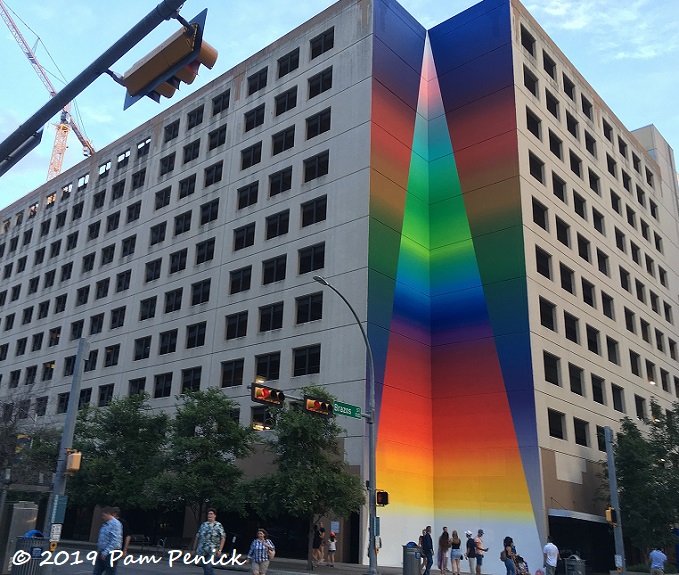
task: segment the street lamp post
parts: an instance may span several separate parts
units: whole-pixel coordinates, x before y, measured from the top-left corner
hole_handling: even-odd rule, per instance
[[[375,387],[374,364],[372,350],[365,330],[356,312],[345,296],[322,276],[317,275],[312,278],[317,282],[329,288],[337,294],[347,306],[353,315],[365,342],[369,368],[368,391],[368,407],[366,417],[368,428],[368,479],[369,535],[368,547],[369,567],[367,575],[378,575],[377,564],[376,539],[377,535],[376,498],[376,441],[375,418]]]

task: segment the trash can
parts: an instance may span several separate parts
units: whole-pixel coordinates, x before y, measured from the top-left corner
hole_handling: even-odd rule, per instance
[[[11,560],[12,567],[11,570],[11,575],[39,575],[43,573],[44,567],[40,565],[43,551],[49,551],[50,542],[48,538],[38,537],[20,537],[16,539],[15,551]],[[21,551],[25,553],[17,553]]]
[[[566,571],[566,575],[586,575],[586,561],[582,559],[576,555],[572,555],[564,560]]]
[[[420,575],[421,554],[419,547],[414,542],[410,542],[403,546],[403,575]]]

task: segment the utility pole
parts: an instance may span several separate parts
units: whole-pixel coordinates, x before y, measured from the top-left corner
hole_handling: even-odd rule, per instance
[[[616,510],[617,520],[613,525],[615,546],[615,564],[618,572],[627,575],[626,561],[625,560],[622,528],[621,513],[619,502],[617,481],[613,449],[612,429],[607,426],[604,429],[608,471],[610,495],[611,506]]]

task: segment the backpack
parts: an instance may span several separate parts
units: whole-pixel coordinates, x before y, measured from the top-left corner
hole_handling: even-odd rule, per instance
[[[504,562],[507,560],[507,554],[506,550],[502,550],[500,554],[500,559],[503,563]]]

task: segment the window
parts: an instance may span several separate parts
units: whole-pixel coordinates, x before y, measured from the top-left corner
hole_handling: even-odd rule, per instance
[[[546,278],[551,279],[551,255],[544,251],[540,247],[536,246],[536,268],[538,272]]]
[[[150,245],[152,246],[165,240],[166,228],[166,221],[151,227],[150,232]]]
[[[589,446],[589,425],[586,421],[573,417],[574,429],[574,435],[575,443],[582,446]]]
[[[320,344],[301,348],[293,349],[293,376],[298,376],[310,374],[316,374],[320,372],[320,362],[321,346]]]
[[[122,257],[127,257],[133,255],[135,250],[136,242],[136,235],[133,235],[122,240],[121,253],[122,251]]]
[[[637,376],[641,377],[641,370],[640,355],[632,350],[629,351],[630,363],[630,368],[632,373]]]
[[[295,126],[288,127],[284,130],[277,133],[272,136],[272,155],[276,155],[293,147],[294,146]]]
[[[95,194],[92,196],[93,200],[92,209],[95,210],[99,209],[103,207],[105,202],[105,196],[106,192],[105,190]]]
[[[564,440],[566,439],[565,430],[565,415],[562,413],[548,408],[548,415],[549,435],[552,437]]]
[[[200,138],[188,144],[183,147],[183,165],[199,157],[200,151]]]
[[[625,412],[624,401],[624,392],[623,388],[614,384],[611,384],[611,391],[613,407],[616,411],[623,413]]]
[[[541,183],[544,183],[544,162],[531,152],[529,152],[529,166],[530,174]]]
[[[167,187],[155,193],[155,201],[154,208],[157,210],[169,205],[170,201],[171,193],[171,187]]]
[[[220,181],[221,181],[223,173],[223,160],[216,163],[204,169],[204,187],[207,187]]]
[[[591,260],[590,247],[590,242],[583,236],[578,233],[577,235],[578,253],[581,258],[588,262],[592,261]]]
[[[61,276],[60,281],[64,282],[65,281],[69,280],[71,278],[73,266],[73,262],[69,262],[69,263],[63,265],[61,269]]]
[[[266,218],[266,232],[265,239],[271,239],[288,233],[289,223],[289,210],[284,210],[284,211],[271,215]]]
[[[225,124],[212,131],[208,133],[208,150],[213,150],[222,145],[226,143],[226,137],[227,125]],[[196,157],[199,155],[196,151]]]
[[[299,270],[299,274],[309,273],[314,270],[324,268],[325,244],[324,242],[309,247],[298,250]]]
[[[183,248],[185,249],[170,254],[170,274],[179,272],[186,268],[187,252],[188,252],[187,248]]]
[[[206,330],[207,322],[200,322],[196,324],[188,325],[186,329],[186,348],[190,349],[202,346],[205,344]]]
[[[578,176],[582,178],[582,172],[581,159],[574,153],[571,150],[569,153],[571,171]]]
[[[627,250],[626,243],[625,234],[620,230],[616,226],[615,233],[616,247],[625,254]]]
[[[275,282],[284,280],[286,276],[286,265],[287,255],[283,253],[283,255],[263,261],[262,266],[262,274],[263,278],[262,283],[265,285]]]
[[[283,301],[260,307],[259,310],[259,331],[262,332],[269,331],[283,327]]]
[[[218,218],[219,206],[219,198],[215,198],[215,199],[200,206],[200,225],[205,225],[210,222],[215,220]]]
[[[177,329],[173,329],[165,332],[161,332],[160,336],[159,355],[163,355],[175,352],[176,351],[176,347],[178,331]]]
[[[565,181],[556,174],[552,172],[552,184],[553,194],[564,203],[566,202],[566,186]]]
[[[106,297],[108,293],[110,281],[108,277],[106,279],[98,281],[96,284],[96,292],[95,299],[100,299]]]
[[[82,336],[84,324],[84,320],[77,320],[79,321],[72,322],[71,325],[70,340],[72,341],[78,339]]]
[[[247,148],[246,148],[241,151],[241,169],[246,169],[261,162],[261,154],[262,144],[263,143],[259,142]]]
[[[209,278],[193,284],[192,283],[191,300],[191,306],[202,304],[208,302],[210,297],[211,281],[210,277]]]
[[[183,292],[183,288],[178,288],[165,293],[165,304],[164,313],[171,313],[180,310],[181,308]]]
[[[556,64],[554,60],[543,50],[543,68],[551,78],[556,80]]]
[[[36,398],[35,411],[35,416],[42,416],[46,415],[48,399],[46,396]]]
[[[562,140],[553,133],[551,129],[549,131],[549,144],[550,150],[558,159],[563,159]]]
[[[228,109],[230,102],[230,88],[225,91],[212,99],[213,107],[213,116],[218,114],[227,109]]]
[[[247,266],[230,272],[230,294],[233,294],[249,290],[251,281],[251,266]]]
[[[162,265],[162,259],[156,259],[145,264],[145,281],[148,282],[158,279],[160,277]]]
[[[543,326],[553,331],[557,331],[556,324],[556,306],[552,303],[541,297],[539,299],[540,319]]]
[[[176,236],[189,231],[191,227],[192,211],[187,211],[175,217],[174,222],[174,235]]]
[[[638,280],[635,280],[635,287],[636,295],[637,299],[643,303],[646,303],[646,296],[645,287],[643,283]]]
[[[330,50],[334,47],[334,26],[321,34],[311,39],[310,41],[311,59],[313,59]]]
[[[164,144],[174,139],[178,136],[179,132],[179,127],[180,121],[179,119],[169,124],[164,127]]]
[[[139,320],[141,321],[155,317],[156,303],[157,299],[155,295],[153,297],[145,299],[140,302],[140,313]]]
[[[105,348],[105,354],[104,367],[109,367],[117,365],[119,360],[120,347],[119,343]]]
[[[582,293],[582,297],[584,302],[588,305],[592,307],[596,307],[595,300],[595,289],[593,284],[584,278],[581,279]]]
[[[200,388],[202,369],[201,367],[195,367],[191,368],[182,370],[182,380],[181,393],[185,393],[189,391],[198,391]]]
[[[528,90],[528,91],[536,97],[538,97],[538,79],[536,75],[532,72],[525,66],[523,67],[524,85]]]
[[[328,108],[306,119],[307,140],[319,135],[330,130],[331,124],[331,109]]]
[[[614,306],[614,301],[612,297],[605,293],[601,291],[601,296],[602,310],[605,316],[613,320],[615,319]]]
[[[258,181],[252,183],[237,189],[238,207],[239,210],[254,204],[258,201]]]
[[[576,118],[568,112],[566,112],[566,119],[567,129],[572,136],[576,139],[580,138],[579,137],[579,124]]]
[[[564,92],[571,100],[575,101],[575,85],[571,79],[564,73],[562,76],[563,82],[563,88]]]
[[[546,108],[555,118],[559,119],[559,101],[550,91],[546,89],[545,92]]]
[[[611,204],[612,209],[613,209],[616,213],[621,214],[621,201],[620,196],[616,194],[613,190],[610,190]]]
[[[110,329],[114,329],[118,328],[123,327],[125,318],[126,307],[124,306],[122,307],[116,308],[111,311]]]
[[[154,398],[170,397],[172,388],[172,372],[160,374],[154,376]]]
[[[56,327],[58,328],[53,328],[49,330],[48,337],[48,347],[52,347],[58,345],[60,340],[61,332],[61,327]]]
[[[297,48],[282,57],[278,59],[278,78],[281,78],[293,71],[299,67],[299,48]]]
[[[567,312],[564,312],[564,329],[566,338],[575,343],[579,343],[579,322],[578,318]]]
[[[121,180],[121,181],[114,183],[112,187],[112,195],[111,200],[112,202],[119,199],[123,197],[124,193],[125,185],[125,180]]]
[[[137,172],[132,175],[132,190],[140,188],[144,185],[145,179],[146,169],[144,168]]]
[[[304,227],[326,220],[327,200],[327,196],[322,196],[301,204],[302,218],[302,227]]]
[[[582,396],[584,395],[583,384],[583,369],[573,364],[570,363],[568,364],[569,372],[570,390],[578,395]]]
[[[173,171],[175,164],[175,156],[177,155],[173,152],[167,156],[161,158],[160,163],[159,175],[162,176],[167,174]]]
[[[110,263],[113,261],[115,252],[115,244],[110,244],[112,245],[107,246],[102,249],[101,256],[101,265],[105,265]]]
[[[214,257],[215,240],[216,239],[212,238],[196,244],[196,265],[204,263],[213,259]]]
[[[619,345],[617,341],[607,336],[606,338],[607,352],[608,360],[612,363],[619,365],[620,364],[619,351]]]
[[[332,66],[309,78],[308,83],[309,99],[310,99],[332,88]]]
[[[560,367],[559,369],[560,359],[547,351],[543,351],[543,360],[545,379],[548,382],[560,386]]]
[[[184,179],[179,181],[179,199],[182,199],[191,195],[195,192],[196,175],[194,173],[188,177]]]
[[[593,157],[597,157],[596,142],[595,138],[587,131],[585,129],[585,148]]]
[[[66,246],[66,250],[68,251],[75,248],[77,245],[78,235],[79,235],[77,231],[72,233],[67,236]]]
[[[594,208],[592,210],[592,222],[594,227],[596,231],[605,236],[604,219],[603,214]]]
[[[605,399],[604,380],[600,377],[593,374],[591,375],[592,393],[592,399],[596,402],[601,404],[605,404]]]
[[[647,417],[646,412],[646,400],[635,394],[635,401],[636,417],[641,420],[646,420]]]
[[[297,88],[296,86],[279,95],[275,99],[275,115],[278,116],[285,112],[290,110],[296,107],[297,101]]]
[[[126,270],[126,271],[118,273],[116,277],[116,293],[119,293],[128,289],[129,289],[131,280],[131,270]]]
[[[95,253],[91,253],[83,257],[82,262],[82,272],[85,273],[90,271],[93,269],[95,261]]]
[[[234,251],[238,251],[254,244],[255,232],[255,223],[253,222],[247,225],[234,229]]]
[[[308,182],[324,175],[328,174],[329,168],[329,152],[328,150],[304,160],[304,182]]]
[[[269,196],[273,197],[278,194],[291,189],[292,173],[292,167],[288,167],[269,176]]]
[[[135,221],[140,218],[141,210],[141,200],[132,204],[127,207],[127,214],[126,223],[129,223]]]
[[[265,113],[265,104],[262,104],[244,114],[244,131],[247,132],[264,123]]]
[[[241,312],[226,316],[226,340],[231,340],[247,336],[247,329],[248,311],[243,311]]]
[[[303,296],[296,298],[296,323],[301,324],[317,320],[322,319],[322,311],[323,295],[321,292]]]
[[[90,335],[101,333],[103,328],[104,316],[103,312],[90,317]]]
[[[548,212],[546,206],[545,206],[534,198],[532,198],[533,221],[541,227],[546,230],[548,230]]]
[[[235,360],[227,361],[221,363],[221,383],[222,387],[233,387],[242,385],[243,381],[243,375],[244,359],[237,359]]]
[[[265,67],[254,74],[253,74],[247,78],[248,90],[248,96],[253,94],[267,86],[267,77],[268,67]]]
[[[66,413],[68,407],[69,397],[69,393],[60,393],[57,397],[57,414]]]
[[[536,138],[541,139],[541,122],[540,118],[527,107],[526,110],[526,122],[528,130],[533,134]],[[553,134],[550,129],[550,144]]]
[[[204,106],[200,104],[200,106],[190,111],[187,115],[187,130],[195,127],[201,124],[203,120]]]
[[[600,338],[600,334],[598,330],[591,326],[587,324],[586,329],[587,344],[588,350],[601,356],[600,344],[599,340]]]
[[[535,58],[535,38],[522,26],[520,27],[521,33],[521,43],[526,52]]]

